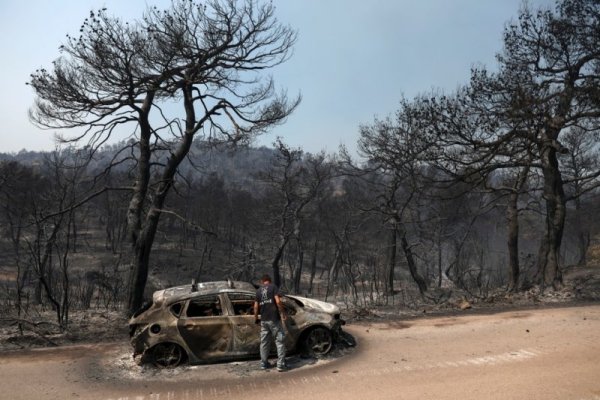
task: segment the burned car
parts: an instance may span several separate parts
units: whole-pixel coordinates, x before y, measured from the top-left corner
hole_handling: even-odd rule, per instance
[[[256,289],[251,283],[234,281],[218,281],[174,287],[154,292],[152,302],[135,313],[129,322],[131,341],[134,359],[140,354],[143,362],[149,361],[160,367],[174,367],[183,362],[194,364],[225,360],[258,357],[260,344],[260,325],[255,324],[253,311]],[[285,325],[287,351],[298,351],[317,357],[328,353],[339,336],[344,322],[340,317],[340,310],[336,305],[299,296],[285,295],[281,297],[288,316]]]

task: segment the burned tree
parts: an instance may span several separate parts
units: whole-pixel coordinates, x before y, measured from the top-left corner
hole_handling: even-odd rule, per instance
[[[388,260],[385,280],[387,293],[394,294],[394,273],[398,243],[399,239],[411,276],[417,285],[422,295],[428,290],[427,282],[418,271],[412,247],[408,240],[409,211],[414,205],[415,194],[421,190],[423,182],[420,178],[424,170],[424,160],[430,157],[425,155],[430,149],[427,136],[417,134],[419,121],[414,117],[412,105],[404,101],[394,119],[377,120],[371,125],[363,125],[360,131],[359,152],[368,159],[367,165],[354,171],[359,173],[378,174],[380,179],[371,180],[378,198],[364,210],[377,213],[383,217],[383,223],[388,233]]]
[[[569,149],[569,154],[560,160],[564,177],[565,191],[567,204],[572,203],[572,207],[569,211],[572,218],[569,219],[574,234],[577,253],[575,263],[577,265],[586,265],[586,254],[591,242],[591,227],[592,213],[587,203],[593,202],[592,194],[600,185],[600,132],[586,132],[584,128],[577,128],[571,130],[564,135],[563,140],[564,145]]]
[[[211,143],[244,143],[273,126],[284,121],[299,102],[299,98],[289,101],[284,93],[276,93],[273,81],[260,73],[287,60],[296,38],[295,32],[277,21],[272,4],[262,5],[253,0],[215,0],[202,4],[191,1],[174,0],[170,8],[162,11],[155,7],[148,9],[142,20],[130,23],[108,15],[105,9],[91,13],[82,25],[79,38],[67,36],[67,42],[60,48],[62,56],[54,62],[51,71],[41,69],[34,72],[29,83],[38,95],[30,117],[38,126],[54,129],[70,128],[78,130],[75,137],[62,139],[73,142],[85,141],[91,154],[118,132],[129,130],[132,139],[122,150],[123,157],[132,159],[135,167],[127,216],[127,235],[131,250],[130,292],[128,308],[131,313],[141,305],[147,278],[151,251],[163,207],[181,164],[185,160],[194,139],[199,137]]]
[[[275,143],[276,152],[271,166],[267,172],[263,175],[262,179],[270,189],[269,196],[276,201],[273,205],[273,214],[277,216],[273,222],[277,227],[276,247],[271,263],[275,285],[281,285],[280,263],[285,250],[292,238],[297,241],[300,248],[302,247],[301,234],[302,220],[308,206],[321,194],[331,176],[331,166],[322,153],[314,156],[309,154],[305,155],[300,149],[292,149],[279,139]],[[294,289],[298,291],[302,269],[301,260],[294,273]]]
[[[0,218],[1,234],[10,238],[13,259],[11,261],[16,268],[16,273],[14,285],[14,309],[17,319],[21,320],[24,316],[27,305],[27,295],[25,289],[28,281],[35,280],[35,271],[31,262],[28,262],[29,255],[27,245],[28,232],[26,228],[33,218],[39,199],[51,186],[50,181],[32,168],[26,166],[16,162],[0,162],[0,204],[2,204]],[[19,323],[19,331],[23,334],[23,324]],[[38,296],[41,297],[41,289]]]
[[[579,134],[586,135],[597,130],[600,105],[597,100],[600,86],[598,45],[600,41],[600,3],[589,0],[564,0],[559,2],[555,11],[541,9],[536,12],[525,7],[521,10],[518,21],[509,24],[504,33],[504,49],[498,56],[500,71],[492,74],[483,68],[474,69],[465,100],[474,117],[488,120],[483,129],[467,129],[459,124],[451,128],[453,136],[466,145],[465,149],[482,155],[477,161],[484,169],[522,167],[530,165],[540,172],[542,178],[541,191],[545,205],[545,229],[538,252],[538,269],[541,285],[561,286],[560,250],[565,226],[566,206],[565,183],[559,160],[571,151],[563,144],[565,135],[577,127],[585,127]],[[527,162],[528,153],[534,156]]]

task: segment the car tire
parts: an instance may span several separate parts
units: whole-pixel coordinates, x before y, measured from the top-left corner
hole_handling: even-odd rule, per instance
[[[173,343],[160,343],[153,347],[152,352],[152,363],[158,368],[173,368],[177,366],[181,363],[184,358],[184,352],[182,348],[178,345]]]
[[[333,335],[329,329],[322,327],[314,327],[308,331],[303,335],[302,346],[303,353],[310,356],[319,358],[327,354],[331,349],[333,345]]]

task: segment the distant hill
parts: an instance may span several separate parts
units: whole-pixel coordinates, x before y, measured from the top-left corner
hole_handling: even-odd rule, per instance
[[[240,189],[249,189],[253,187],[256,175],[261,171],[266,171],[275,153],[274,149],[263,146],[259,147],[240,147],[236,148],[224,147],[210,147],[205,143],[198,141],[195,142],[187,160],[180,166],[180,175],[187,177],[197,178],[214,175],[221,179],[227,187],[234,187]],[[127,153],[119,154],[119,150],[124,147],[126,143],[121,143],[106,146],[94,154],[90,167],[90,171],[100,171],[106,168],[112,161],[123,160],[131,154]],[[52,152],[44,152],[22,150],[16,153],[0,153],[0,161],[15,161],[27,165],[41,165]],[[130,161],[125,161],[114,168],[118,171],[126,171],[132,168],[134,164]],[[72,157],[76,157],[77,150],[72,150]],[[166,159],[167,155],[165,152],[160,158]],[[71,150],[64,150],[68,155]]]

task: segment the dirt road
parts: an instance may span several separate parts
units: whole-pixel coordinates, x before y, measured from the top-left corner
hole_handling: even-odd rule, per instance
[[[346,329],[357,338],[359,346],[348,354],[312,363],[298,358],[291,358],[292,370],[285,373],[258,370],[256,361],[179,368],[173,371],[159,371],[149,368],[140,368],[131,362],[128,349],[124,344],[96,345],[32,351],[16,354],[0,354],[0,399],[12,400],[29,399],[174,400],[262,399],[269,398],[294,399],[488,399],[600,400],[600,306],[510,312],[492,315],[465,315],[459,317],[349,325]]]

